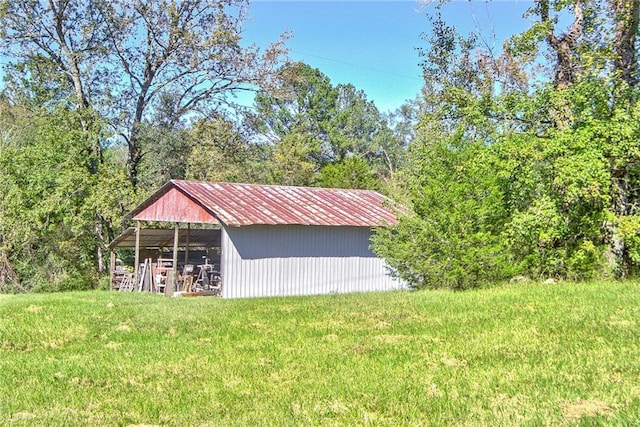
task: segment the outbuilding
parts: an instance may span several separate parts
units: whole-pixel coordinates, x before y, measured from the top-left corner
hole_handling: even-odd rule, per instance
[[[169,277],[165,292],[179,291],[187,285],[182,276],[194,271],[193,285],[196,289],[200,281],[207,280],[207,271],[214,273],[219,295],[226,298],[302,295],[393,290],[403,288],[403,283],[393,275],[383,259],[376,256],[370,248],[372,228],[396,224],[398,207],[388,198],[375,191],[172,180],[167,183],[130,213],[130,218],[137,224],[109,244],[111,251],[133,246],[135,255],[134,289],[152,288],[144,285],[143,258],[154,261],[154,273],[166,263],[175,273]],[[143,228],[143,223],[172,223],[172,228]],[[156,251],[157,257],[152,258],[149,251]]]

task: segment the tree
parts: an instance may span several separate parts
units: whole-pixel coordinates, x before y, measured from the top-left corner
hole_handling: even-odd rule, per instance
[[[190,130],[187,138],[192,148],[186,160],[186,175],[188,179],[257,183],[267,181],[265,163],[268,157],[268,152],[263,144],[250,141],[246,130],[239,127],[227,117],[220,115],[214,118],[198,121]]]
[[[636,155],[636,135],[634,119],[637,100],[637,38],[640,3],[636,0],[612,0],[603,3],[574,0],[567,4],[560,2],[551,3],[557,11],[569,6],[574,12],[574,23],[564,39],[571,42],[563,46],[553,42],[553,37],[548,41],[557,53],[566,52],[565,56],[571,55],[577,71],[572,79],[567,79],[562,88],[572,87],[570,93],[575,99],[558,103],[563,114],[562,125],[582,133],[585,129],[585,121],[589,124],[590,130],[600,143],[601,154],[609,165],[607,173],[609,177],[608,194],[610,205],[607,210],[613,219],[605,221],[602,233],[609,246],[607,255],[617,276],[624,277],[632,267],[624,237],[618,228],[619,224],[628,223],[635,212],[636,198],[632,189],[640,157]],[[543,24],[547,24],[550,33],[554,30],[545,12],[549,7],[549,1],[539,1],[537,11]],[[562,71],[563,63],[559,56],[556,65],[556,75]],[[610,133],[606,129],[617,129],[617,134]]]
[[[555,32],[554,23],[550,18],[549,10],[550,6],[550,0],[537,0],[535,3],[535,13],[540,17],[540,21],[545,31],[546,41],[554,52],[556,59],[554,81],[554,86],[559,89],[567,88],[576,82],[578,62],[576,58],[578,40],[582,36],[583,30],[584,13],[582,0],[574,0],[570,6],[573,10],[573,22],[568,31],[558,36]]]
[[[140,127],[162,96],[169,95],[172,101],[170,121],[175,122],[189,114],[198,113],[207,115],[221,104],[230,103],[230,95],[236,92],[266,85],[285,51],[282,44],[284,38],[275,43],[262,55],[256,47],[243,48],[240,44],[242,23],[245,17],[246,0],[195,0],[178,2],[167,0],[149,3],[139,0],[134,2],[124,1],[102,3],[101,13],[106,22],[107,42],[115,57],[113,61],[118,71],[112,106],[117,109],[110,114],[129,148],[129,176],[135,186],[138,166],[143,154],[139,140]],[[143,43],[137,43],[142,37]]]
[[[514,273],[512,261],[501,237],[501,225],[505,214],[502,204],[502,194],[493,171],[492,161],[481,145],[468,144],[453,136],[435,141],[431,140],[416,142],[411,147],[409,159],[410,167],[401,172],[407,188],[411,212],[400,216],[398,224],[391,228],[378,228],[373,239],[373,250],[385,259],[401,278],[414,288],[443,288],[460,290],[478,287],[483,283],[502,280]]]
[[[103,71],[95,68],[104,52],[105,39],[102,29],[103,20],[93,7],[93,2],[82,2],[71,0],[51,1],[3,1],[0,19],[2,26],[0,45],[10,58],[15,58],[15,62],[10,62],[5,68],[9,77],[9,93],[19,97],[27,96],[32,101],[51,101],[43,98],[43,88],[49,88],[48,94],[54,98],[59,98],[61,94],[67,94],[78,111],[88,110],[92,103],[92,92],[96,90]],[[93,174],[97,171],[101,150],[100,141],[88,141],[87,156],[96,160],[90,165]],[[84,116],[80,115],[81,124],[84,131],[88,131],[91,125]]]
[[[62,108],[34,112],[2,105],[3,138],[0,142],[0,192],[3,196],[0,202],[0,270],[9,272],[0,283],[0,290],[56,290],[93,288],[97,285],[94,224],[96,211],[93,202],[95,196],[97,175],[87,173],[85,151],[87,140],[95,140],[99,127],[84,132],[79,113]]]
[[[498,136],[496,121],[493,116],[498,112],[494,93],[497,83],[484,56],[473,57],[477,46],[475,37],[464,38],[438,18],[434,22],[432,34],[425,36],[431,48],[421,51],[425,80],[424,97],[418,108],[420,116],[413,139],[409,142],[409,155],[405,166],[397,175],[407,193],[405,201],[412,210],[400,216],[397,226],[377,230],[372,246],[410,286],[417,288],[446,288],[459,290],[477,287],[483,282],[501,280],[513,273],[513,263],[502,237],[502,225],[507,215],[502,204],[502,192],[494,172],[495,161],[486,147]]]
[[[640,18],[640,0],[610,0],[615,25],[614,32],[614,68],[619,75],[621,80],[629,86],[634,86],[638,80],[637,72],[638,68],[637,53],[637,47],[636,43]]]
[[[189,137],[189,128],[184,120],[175,120],[173,108],[175,102],[172,96],[166,95],[161,97],[153,113],[146,122],[139,125],[137,133],[138,143],[143,156],[138,167],[137,180],[140,187],[150,189],[157,188],[171,179],[186,179],[187,160],[193,147],[193,141]]]
[[[380,189],[380,182],[367,161],[360,157],[348,157],[341,161],[329,164],[322,168],[320,172],[320,176],[318,184],[323,187],[334,188],[372,189],[376,190]]]
[[[279,86],[269,91],[262,91],[257,94],[255,102],[256,110],[249,118],[251,124],[257,134],[270,143],[276,144],[288,135],[296,134],[300,136],[304,136],[308,160],[319,165],[326,163],[329,155],[328,138],[326,123],[334,112],[337,94],[330,82],[329,78],[318,70],[302,63],[296,63],[284,67],[278,72]]]
[[[363,92],[348,84],[332,85],[328,77],[319,70],[298,62],[282,68],[279,73],[279,86],[271,91],[261,91],[256,98],[256,111],[249,119],[255,133],[274,146],[274,178],[310,184],[319,180],[318,174],[325,168],[334,165],[368,165],[369,170],[380,177],[394,172],[401,156],[402,143],[393,132],[387,121]],[[300,171],[301,175],[298,179],[294,177],[295,171]],[[364,163],[356,161],[351,158],[361,158]],[[288,166],[287,159],[292,159]]]
[[[164,97],[172,100],[170,120],[176,122],[188,115],[206,115],[220,104],[231,103],[229,96],[235,92],[269,84],[271,73],[280,62],[284,53],[283,38],[261,53],[257,47],[241,47],[241,25],[244,19],[247,0],[166,0],[154,2],[134,1],[107,1],[95,0],[84,2],[77,0],[24,1],[10,0],[5,2],[1,17],[3,26],[3,46],[15,60],[14,71],[21,71],[30,80],[45,81],[38,73],[55,71],[65,77],[63,89],[74,93],[76,108],[92,107],[106,117],[116,133],[126,141],[128,152],[128,177],[134,188],[138,183],[138,169],[144,155],[142,129]],[[45,63],[46,67],[34,66],[35,62]]]

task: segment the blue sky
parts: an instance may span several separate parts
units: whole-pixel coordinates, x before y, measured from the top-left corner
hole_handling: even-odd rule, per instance
[[[351,83],[358,89],[362,89],[381,111],[392,111],[419,93],[422,84],[417,47],[427,47],[419,36],[430,28],[428,16],[436,13],[436,1],[429,5],[415,0],[327,0],[321,1],[299,0],[252,0],[249,10],[249,20],[245,23],[243,37],[246,43],[254,43],[262,47],[276,39],[283,31],[289,31],[294,35],[288,42],[291,59],[303,61],[319,69],[330,78],[333,84]],[[498,52],[505,37],[527,29],[530,23],[522,17],[525,10],[532,5],[532,1],[514,0],[505,0],[475,1],[453,1],[443,6],[441,12],[446,22],[455,26],[463,33],[473,30],[480,31],[489,44],[494,44]]]

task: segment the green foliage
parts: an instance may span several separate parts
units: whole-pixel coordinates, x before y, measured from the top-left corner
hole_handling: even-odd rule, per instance
[[[513,252],[515,258],[523,263],[524,272],[540,277],[554,276],[563,273],[563,262],[565,254],[562,247],[556,246],[563,236],[563,227],[564,223],[553,202],[548,196],[534,201],[524,212],[515,212],[506,227],[505,234],[510,248]]]
[[[319,70],[302,63],[297,63],[280,69],[279,88],[261,92],[256,97],[256,113],[250,117],[251,126],[259,139],[271,142],[273,146],[273,158],[269,166],[272,182],[285,184],[310,185],[348,185],[348,180],[334,178],[338,175],[354,174],[355,170],[347,171],[348,166],[357,163],[358,172],[362,172],[366,181],[372,175],[379,177],[387,176],[394,172],[403,157],[401,137],[394,134],[387,121],[363,92],[350,85],[332,85],[328,77]],[[356,157],[367,162],[349,160]],[[362,169],[366,164],[368,171]]]
[[[191,150],[190,140],[187,136],[187,131],[183,129],[173,129],[160,126],[142,125],[138,135],[140,147],[143,153],[139,166],[137,182],[140,187],[145,189],[158,188],[171,179],[182,179],[186,177],[187,159]]]
[[[45,56],[39,55],[33,55],[28,62],[23,62],[15,64],[9,64],[5,67],[4,88],[4,92],[12,99],[16,101],[20,104],[29,105],[41,105],[56,104],[62,102],[71,97],[68,86],[68,81],[65,76],[60,74],[55,63]]]
[[[621,216],[616,219],[619,221],[619,231],[627,246],[628,256],[633,264],[633,269],[632,273],[638,274],[640,267],[640,216],[634,215],[629,215],[625,216]]]
[[[437,142],[423,141],[420,145],[413,145],[410,160],[413,168],[410,172],[410,200],[413,212],[400,218],[398,225],[390,229],[378,229],[373,241],[373,249],[385,259],[410,286],[417,288],[447,288],[459,290],[477,287],[483,283],[499,281],[512,274],[511,261],[500,238],[499,227],[502,211],[500,190],[482,146],[472,145],[452,148],[448,141]]]
[[[606,4],[566,1],[539,1],[533,5],[529,15],[538,18],[529,30],[512,38],[498,58],[481,47],[473,34],[463,37],[439,18],[433,21],[432,31],[425,36],[430,48],[420,50],[425,80],[420,120],[407,169],[397,176],[408,193],[411,210],[392,230],[380,232],[375,248],[397,272],[415,286],[449,286],[470,287],[477,281],[491,280],[484,267],[489,259],[496,267],[508,263],[510,268],[493,268],[493,279],[515,274],[539,278],[552,277],[576,280],[627,275],[638,271],[638,241],[635,220],[640,204],[640,118],[638,100],[636,46],[638,11],[632,3],[611,2]],[[556,27],[563,12],[575,19],[568,33],[563,35]],[[555,61],[541,56],[546,42]],[[424,154],[416,156],[416,148],[428,147]]]
[[[77,114],[61,108],[51,111],[40,111],[35,114],[14,108],[6,110],[3,118],[5,130],[9,136],[2,141],[0,147],[0,193],[4,195],[0,201],[0,232],[3,254],[19,278],[23,288],[39,291],[82,289],[93,288],[96,279],[95,238],[93,225],[96,219],[96,212],[90,202],[93,198],[97,176],[88,173],[88,164],[92,163],[90,150],[95,134],[81,131],[81,125]]]
[[[267,179],[264,162],[267,155],[264,145],[250,142],[240,129],[231,121],[223,117],[219,117],[206,120],[198,121],[189,131],[188,140],[192,148],[186,160],[186,175],[188,179],[239,182],[263,182]]]
[[[317,166],[311,159],[313,155],[315,143],[309,135],[301,134],[291,133],[283,136],[274,147],[271,158],[267,164],[267,169],[271,183],[282,185],[307,186],[313,185],[316,180],[316,172]]]
[[[368,189],[375,190],[379,188],[380,184],[366,160],[359,157],[349,157],[340,162],[330,164],[321,169],[319,185],[323,187],[336,188],[345,188]]]
[[[582,278],[607,274],[602,255],[606,249],[606,243],[602,237],[610,201],[609,193],[611,178],[604,151],[608,144],[598,137],[598,128],[591,125],[580,124],[560,131],[550,129],[544,138],[533,134],[517,134],[507,135],[490,149],[496,157],[496,171],[510,217],[503,225],[504,235],[513,254],[522,263],[523,273],[535,277],[559,277]]]
[[[98,242],[99,245],[113,240],[122,230],[129,225],[125,223],[125,215],[133,209],[138,203],[142,202],[145,195],[135,191],[126,175],[126,153],[122,147],[112,147],[102,153],[103,160],[94,181],[91,197],[85,200],[86,208],[94,211],[100,224],[105,230],[101,237],[103,242]]]

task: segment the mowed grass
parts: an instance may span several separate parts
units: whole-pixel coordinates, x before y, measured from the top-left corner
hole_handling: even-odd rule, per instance
[[[167,298],[154,295],[102,292],[0,296],[0,425],[173,425],[177,426],[290,425],[432,425],[436,426],[597,425],[640,425],[640,286],[637,282],[580,284],[522,285],[460,293],[444,292],[405,292],[240,300],[205,298]]]

